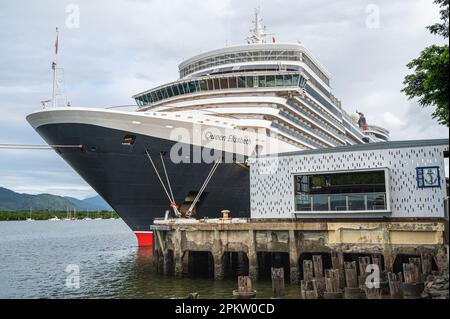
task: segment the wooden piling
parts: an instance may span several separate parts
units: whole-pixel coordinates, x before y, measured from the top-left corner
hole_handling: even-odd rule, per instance
[[[314,255],[313,258],[314,276],[316,279],[323,278],[323,273],[324,275],[323,268],[323,263],[322,256],[320,255]]]
[[[356,263],[357,262],[345,262],[344,265],[345,277],[346,287],[351,288],[358,288],[357,272]]]
[[[303,263],[303,280],[308,281],[310,281],[314,279],[313,265],[313,261],[309,260],[304,260]]]
[[[404,275],[405,281],[403,285],[403,299],[419,299],[424,289],[424,284],[421,279],[420,262],[420,258],[411,258],[409,264],[403,264]]]
[[[370,257],[368,256],[364,256],[366,257],[360,257],[358,258],[359,270],[359,274],[358,281],[360,286],[365,286],[365,282],[368,275],[367,271],[366,273],[367,268],[371,263]]]
[[[339,270],[337,269],[329,269],[325,271],[325,282],[326,292],[331,293],[335,293],[339,292],[340,284],[340,279]]]
[[[339,286],[342,290],[345,286],[345,281],[344,268],[343,264],[344,264],[343,258],[343,254],[338,252],[332,252],[331,255],[332,264],[332,268],[335,269],[339,270]]]
[[[432,255],[428,254],[423,254],[421,255],[422,267],[422,275],[426,276],[432,273],[432,265],[433,259]]]
[[[301,283],[301,298],[304,299],[318,299],[318,294],[316,282],[315,280],[308,281],[302,280]]]
[[[390,298],[393,299],[403,299],[403,294],[402,279],[402,272],[397,275],[393,273],[388,273],[388,277],[390,294]]]
[[[422,263],[421,258],[409,258],[409,263],[414,265],[413,270],[414,278],[415,282],[421,282],[422,280]]]
[[[383,270],[382,259],[382,255],[378,254],[374,254],[370,257],[372,257],[372,264],[373,264],[377,265],[380,271],[380,274]]]
[[[365,294],[367,299],[381,299],[382,293],[380,288],[367,288],[367,287],[363,290],[365,290]]]
[[[285,295],[285,291],[284,268],[271,268],[272,289],[272,297],[275,298],[281,298]]]
[[[244,299],[252,299],[256,297],[256,291],[253,290],[252,285],[252,280],[250,276],[239,276],[238,279],[238,289],[233,291],[233,295],[235,298]]]

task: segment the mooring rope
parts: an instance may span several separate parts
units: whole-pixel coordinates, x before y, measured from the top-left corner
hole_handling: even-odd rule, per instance
[[[77,148],[82,149],[84,145],[40,145],[20,144],[0,144],[0,149],[19,150],[52,150],[55,148]]]
[[[207,177],[201,188],[198,193],[191,205],[186,214],[187,217],[190,217],[195,206],[199,200],[204,191],[209,183],[209,182],[217,169],[221,162],[221,159],[217,159]]]

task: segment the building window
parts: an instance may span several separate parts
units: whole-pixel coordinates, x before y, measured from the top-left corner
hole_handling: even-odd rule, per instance
[[[339,173],[309,174],[295,176],[295,209],[299,212],[355,212],[388,211],[387,170],[374,170],[372,171],[363,171]]]

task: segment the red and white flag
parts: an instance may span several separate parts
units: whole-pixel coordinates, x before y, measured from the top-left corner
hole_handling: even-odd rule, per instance
[[[56,33],[55,48],[55,55],[59,54],[58,53],[59,39],[58,32],[58,28],[56,28]]]

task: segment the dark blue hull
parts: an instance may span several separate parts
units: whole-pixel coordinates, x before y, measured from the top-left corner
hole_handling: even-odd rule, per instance
[[[83,145],[83,149],[75,148],[60,148],[56,150],[66,162],[94,189],[106,200],[123,219],[133,231],[147,231],[155,218],[162,218],[167,210],[171,210],[169,201],[145,153],[146,148],[150,153],[160,174],[164,176],[160,156],[161,152],[166,153],[164,160],[177,204],[182,205],[188,195],[199,191],[213,165],[204,163],[187,163],[175,164],[170,160],[169,153],[174,142],[167,140],[97,126],[80,124],[51,124],[38,127],[36,131],[51,145]],[[221,210],[227,209],[231,211],[232,217],[250,217],[249,180],[249,170],[245,167],[231,163],[220,165],[208,185],[196,209],[196,218],[208,217],[213,218],[219,217]],[[125,136],[131,134],[137,137],[133,145],[122,145]]]

